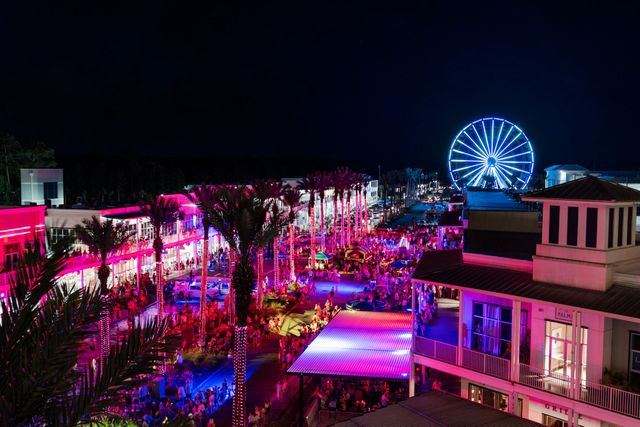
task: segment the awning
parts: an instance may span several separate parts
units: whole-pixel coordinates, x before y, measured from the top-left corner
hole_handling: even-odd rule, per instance
[[[514,416],[502,411],[484,406],[456,396],[433,390],[387,407],[335,424],[336,427],[366,427],[370,426],[401,427],[427,427],[460,426],[472,425],[476,426],[507,427],[532,427],[541,426],[538,423]]]
[[[315,254],[315,259],[319,261],[326,261],[330,259],[331,257],[331,256],[323,252],[319,252]]]
[[[342,311],[331,321],[309,345],[288,370],[287,374],[304,375],[373,378],[396,380],[408,380],[410,368],[411,314],[405,313]]]

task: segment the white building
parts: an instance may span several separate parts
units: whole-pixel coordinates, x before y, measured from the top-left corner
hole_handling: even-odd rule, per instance
[[[413,362],[446,376],[464,398],[550,426],[640,426],[640,247],[636,239],[635,220],[640,199],[640,192],[593,176],[586,177],[527,195],[522,200],[542,203],[542,238],[531,261],[461,252],[456,250],[426,252],[413,277],[414,290],[419,296],[416,303],[416,317],[423,311],[423,295],[430,286],[452,289],[453,299],[441,299],[436,319],[423,330],[414,331]]]
[[[39,169],[20,169],[21,179],[21,205],[42,205],[46,204],[52,207],[57,207],[64,204],[63,169],[43,168]]]

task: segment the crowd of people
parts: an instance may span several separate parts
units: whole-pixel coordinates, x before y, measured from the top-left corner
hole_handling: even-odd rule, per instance
[[[315,394],[319,400],[319,406],[320,410],[351,412],[363,413],[372,411],[395,403],[408,397],[408,391],[401,382],[391,382],[379,380],[350,380],[331,379],[323,378],[320,387],[316,390]]]

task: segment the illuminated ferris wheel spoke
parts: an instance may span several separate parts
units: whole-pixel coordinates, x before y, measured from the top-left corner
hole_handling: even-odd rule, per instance
[[[512,183],[511,181],[501,169],[499,165],[498,166],[497,164],[495,169],[498,174],[502,176],[503,180],[505,180],[511,187]]]
[[[510,148],[513,143],[522,135],[522,132],[519,132],[509,143],[508,145],[504,147],[501,151],[496,154],[496,157],[500,157],[514,150],[527,143],[529,142],[527,141],[523,142],[521,145],[505,153],[506,150]]]
[[[492,117],[474,121],[461,130],[454,139],[449,152],[449,173],[454,184],[459,190],[463,186],[479,186],[494,188],[508,188],[525,189],[530,179],[534,165],[532,147],[524,132],[514,124],[504,119]]]
[[[488,139],[485,124],[483,120],[482,125],[482,127],[484,136],[484,140],[487,148],[487,152],[488,152],[490,156],[492,154],[491,145]]]
[[[458,140],[459,143],[470,150],[478,155],[479,157],[476,158],[481,159],[483,160],[486,159],[486,155],[475,150],[471,147],[460,140]],[[470,153],[469,155],[471,155]]]
[[[476,142],[466,131],[464,133],[467,137],[480,152],[482,152],[483,157],[488,155]]]
[[[503,140],[496,151],[496,153],[499,153],[507,140],[511,132],[514,128],[514,126],[512,125],[505,135]]]
[[[520,172],[525,173],[529,173],[526,171],[521,169],[505,164],[501,165],[506,168],[507,168]]]
[[[467,166],[452,170],[452,172],[456,172],[469,169],[472,168],[476,168],[484,165],[479,165],[475,164],[473,165]]]
[[[483,143],[481,136],[480,137],[479,133],[475,127],[475,125],[472,125],[472,128],[474,131],[482,148],[483,148],[483,151],[488,157],[489,153],[487,149]]]
[[[473,186],[475,186],[479,185],[480,181],[486,174],[486,172],[488,168],[488,166],[485,166],[479,173],[472,178]]]
[[[466,152],[462,151],[455,149],[457,150],[452,150],[455,152],[462,155],[467,156],[480,160],[485,161],[485,158],[476,156]]]
[[[499,160],[503,162],[507,159],[511,159],[514,158],[531,154],[531,152],[529,151],[527,152],[519,153],[517,154],[505,157],[499,157]],[[518,161],[521,162],[523,161]]]
[[[485,168],[486,168],[486,165],[479,165],[471,171],[466,174],[462,176],[462,178],[466,178],[468,176],[480,171]]]

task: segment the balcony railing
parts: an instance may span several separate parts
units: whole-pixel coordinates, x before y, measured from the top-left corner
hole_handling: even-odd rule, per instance
[[[466,348],[462,348],[462,366],[467,368],[504,379],[510,379],[510,361],[506,359],[479,352],[474,351]]]
[[[595,382],[582,380],[579,396],[572,396],[570,389],[571,382],[569,377],[551,372],[547,370],[522,363],[519,364],[518,378],[511,378],[511,364],[509,360],[463,348],[461,349],[460,362],[458,362],[458,346],[422,337],[415,337],[414,346],[414,352],[426,357],[503,379],[579,401],[611,411],[635,418],[640,419],[640,394],[627,391]]]

